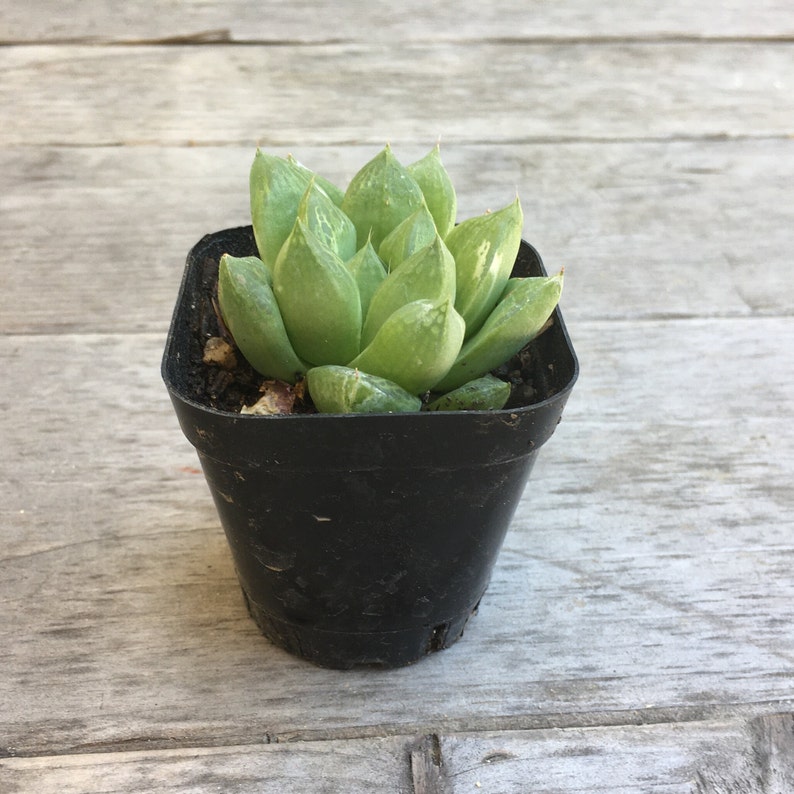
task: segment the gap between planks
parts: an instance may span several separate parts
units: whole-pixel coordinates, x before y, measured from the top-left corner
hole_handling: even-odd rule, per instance
[[[683,134],[636,136],[534,136],[490,138],[481,137],[475,141],[464,141],[461,145],[471,149],[511,146],[627,145],[658,145],[684,143],[725,143],[790,141],[793,135],[787,133],[749,133]],[[187,139],[164,142],[160,139],[131,139],[82,142],[73,142],[56,140],[31,142],[18,141],[0,144],[0,148],[9,151],[55,149],[73,150],[130,149],[232,149],[244,147],[293,147],[297,145],[294,138],[261,137],[252,142],[250,138],[230,139]],[[365,135],[348,139],[341,138],[326,142],[311,142],[311,149],[333,149],[349,146],[382,146],[383,140],[379,136],[369,137]],[[423,139],[396,135],[388,139],[393,146],[420,146],[427,142]]]
[[[406,44],[418,45],[439,44],[451,44],[471,46],[484,44],[506,46],[582,45],[593,46],[695,44],[706,46],[726,44],[794,44],[794,34],[745,35],[695,34],[658,34],[643,35],[577,35],[569,36],[552,34],[529,36],[416,37],[404,40]],[[36,40],[12,39],[0,40],[0,46],[21,48],[47,46],[74,47],[161,47],[165,46],[194,47],[221,45],[232,47],[314,47],[361,44],[366,42],[356,37],[330,37],[321,39],[265,38],[256,39],[234,38],[229,29],[215,29],[179,36],[119,39],[99,37],[59,37]]]

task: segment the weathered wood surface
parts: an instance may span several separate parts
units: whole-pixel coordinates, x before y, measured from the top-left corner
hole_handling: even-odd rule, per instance
[[[0,659],[0,791],[225,791],[543,792],[642,791],[747,794],[792,791],[794,475],[794,279],[791,274],[794,5],[778,1],[594,5],[588,2],[384,5],[351,3],[51,3],[6,4],[1,15],[0,100]],[[522,195],[528,237],[551,269],[566,265],[565,314],[583,369],[562,423],[539,459],[479,613],[456,646],[406,670],[335,672],[313,668],[268,645],[246,615],[223,536],[192,450],[181,437],[157,368],[186,250],[205,232],[247,222],[245,182],[255,143],[290,152],[342,184],[388,138],[406,161],[423,154],[439,134],[465,217]]]
[[[5,772],[3,794],[83,794],[100,791],[104,794],[129,794],[133,792],[161,792],[165,794],[183,794],[187,792],[233,792],[237,794],[364,794],[414,794],[408,762],[410,740],[401,737],[381,739],[309,742],[300,745],[254,744],[242,747],[194,748],[187,750],[142,750],[119,753],[91,753],[53,758],[23,758],[0,760],[0,775]]]
[[[769,715],[741,723],[717,721],[610,728],[589,728],[458,736],[441,739],[438,744],[439,769],[447,791],[453,794],[476,791],[505,792],[531,791],[535,794],[567,792],[616,794],[653,791],[663,794],[736,794],[760,791],[777,794],[794,791],[792,715]]]
[[[3,620],[0,626],[3,710],[0,727],[8,751],[30,754],[173,740],[178,747],[199,737],[235,744],[252,735],[281,739],[406,732],[413,726],[451,730],[555,724],[589,724],[611,713],[646,713],[648,721],[666,721],[681,710],[694,719],[729,704],[768,703],[794,699],[790,681],[794,660],[788,611],[794,591],[791,572],[794,450],[794,372],[789,365],[794,332],[789,318],[580,323],[575,338],[585,369],[564,420],[539,462],[480,611],[459,645],[413,668],[387,673],[317,671],[273,648],[259,636],[242,605],[227,549],[192,450],[180,439],[157,372],[161,335],[7,336],[2,371],[31,402],[10,402],[4,410],[6,448],[15,451],[0,467],[10,491],[5,519]],[[89,403],[96,427],[81,420]]]
[[[661,4],[647,0],[617,0],[607,5],[570,0],[547,2],[540,0],[498,0],[484,4],[473,0],[460,0],[453,4],[409,0],[398,5],[381,0],[364,3],[296,0],[287,4],[279,0],[171,3],[154,11],[149,3],[133,0],[119,4],[109,0],[93,0],[89,14],[80,0],[36,0],[23,4],[6,2],[0,20],[0,42],[76,41],[80,42],[135,41],[252,42],[309,42],[342,40],[377,41],[438,41],[495,38],[499,39],[653,37],[791,37],[794,33],[794,10],[786,0],[761,0],[749,6],[745,0],[705,0],[696,4],[680,0]]]
[[[270,146],[300,141],[304,144],[414,142],[429,135],[456,142],[498,144],[552,140],[720,137],[789,135],[792,131],[794,50],[788,42],[719,42],[607,43],[474,43],[463,46],[452,43],[336,44],[310,46],[74,46],[65,60],[62,46],[11,47],[0,50],[0,113],[4,119],[0,145],[196,145],[258,142]]]
[[[0,760],[0,770],[8,771],[6,793],[19,794],[35,790],[41,794],[79,794],[100,789],[109,794],[157,790],[161,792],[232,791],[242,794],[350,792],[394,794],[453,794],[472,791],[501,792],[530,790],[536,794],[571,792],[613,794],[653,790],[665,794],[741,794],[754,791],[784,794],[794,789],[790,715],[770,715],[741,722],[718,720],[672,724],[557,729],[435,736],[304,742],[299,744],[267,744],[179,750],[138,750],[110,753],[88,753],[51,758],[23,757]]]
[[[590,794],[651,791],[667,794],[745,794],[752,791],[786,794],[794,789],[790,715],[770,715],[741,722],[716,720],[673,724],[555,729],[455,735],[305,742],[298,744],[267,744],[181,750],[140,750],[110,753],[89,753],[52,758],[24,757],[0,760],[0,770],[8,771],[6,794],[77,794],[100,790],[112,794],[155,790],[161,792],[231,791],[241,794],[350,792],[394,794],[460,794],[474,791]],[[764,758],[775,758],[774,764],[764,764]]]

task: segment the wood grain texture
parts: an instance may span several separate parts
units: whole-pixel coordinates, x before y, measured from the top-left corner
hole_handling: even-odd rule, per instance
[[[794,748],[790,714],[766,716],[747,721],[715,721],[606,728],[593,728],[455,736],[441,739],[440,747],[445,779],[455,794],[474,791],[495,792],[531,791],[535,794],[577,793],[582,794],[614,794],[652,791],[669,794],[784,794],[794,790],[794,766],[791,755]]]
[[[708,754],[696,777],[696,794],[773,794],[786,794],[794,789],[794,715],[790,713],[764,715],[749,721],[744,727],[745,738],[740,747],[736,748],[722,746]]]
[[[155,792],[166,794],[183,794],[199,792],[226,792],[233,794],[335,794],[342,792],[353,794],[414,794],[408,771],[406,739],[387,738],[338,742],[310,742],[299,747],[271,744],[218,748],[191,748],[187,750],[133,751],[122,753],[91,753],[62,757],[0,759],[0,786],[5,794],[26,794],[33,791],[43,794],[82,794],[101,791],[105,794],[131,794]]]
[[[530,791],[534,794],[554,794],[561,792],[584,794],[625,794],[650,791],[666,794],[692,794],[702,758],[719,747],[728,753],[742,747],[744,737],[741,729],[729,723],[711,722],[630,727],[567,729],[560,730],[460,736],[444,739],[442,747],[446,776],[454,785],[453,792],[507,792]]]
[[[525,211],[525,237],[538,248],[550,272],[564,265],[568,275],[563,305],[570,319],[710,317],[790,314],[794,305],[794,281],[790,276],[790,230],[794,225],[794,204],[785,198],[794,179],[794,140],[523,145],[492,148],[451,144],[442,146],[443,159],[458,189],[461,218],[508,204],[517,188]],[[8,276],[0,293],[0,330],[9,333],[71,332],[164,332],[169,321],[187,251],[207,232],[248,223],[247,175],[254,147],[190,148],[46,148],[0,150],[0,243]],[[343,185],[380,147],[370,146],[316,148],[302,145],[272,150],[282,154],[292,151],[304,162]],[[394,149],[406,163],[425,154],[430,141]]]
[[[377,41],[458,40],[489,38],[570,38],[688,36],[764,36],[781,37],[794,35],[794,13],[790,4],[781,0],[763,0],[750,6],[742,0],[709,0],[694,5],[680,0],[659,5],[648,0],[620,0],[606,5],[570,0],[556,2],[500,0],[486,4],[463,0],[452,5],[409,0],[398,7],[381,0],[366,3],[299,0],[288,4],[273,0],[253,4],[244,0],[224,2],[172,2],[154,12],[148,3],[133,0],[120,5],[109,0],[93,0],[89,15],[78,0],[37,0],[23,5],[9,3],[0,22],[0,42],[77,41],[105,42],[109,41],[180,40],[199,42],[313,42],[333,40]]]
[[[675,724],[554,729],[422,737],[419,741],[404,737],[362,740],[320,741],[296,744],[270,744],[177,750],[136,750],[120,753],[87,753],[69,756],[0,759],[0,779],[7,794],[35,791],[45,794],[81,794],[88,790],[122,794],[153,791],[188,792],[223,790],[240,794],[351,792],[379,792],[394,794],[453,794],[472,791],[507,792],[530,790],[537,794],[653,791],[665,794],[786,794],[793,786],[791,715],[771,715],[748,720],[716,720]],[[407,760],[410,752],[410,780]]]
[[[241,794],[350,792],[396,794],[452,794],[475,791],[496,792],[530,791],[537,794],[655,791],[665,794],[787,794],[793,786],[791,714],[773,714],[748,720],[715,720],[674,724],[553,729],[527,731],[466,733],[450,736],[429,735],[418,740],[403,737],[168,750],[134,750],[125,752],[0,759],[0,779],[7,794],[21,794],[35,789],[42,794],[81,794],[88,790],[122,794],[155,791],[175,793],[220,790]],[[407,760],[410,752],[410,780]]]
[[[592,4],[584,0],[429,3],[180,0],[158,4],[35,0],[5,6],[0,14],[0,692],[0,791],[351,792],[664,792],[668,794],[790,794],[794,785],[794,645],[791,616],[794,509],[794,281],[791,277],[794,5],[783,0]],[[342,184],[388,140],[407,162],[424,154],[440,134],[465,218],[522,196],[528,237],[550,268],[567,267],[563,308],[583,370],[561,424],[538,460],[478,614],[456,646],[403,671],[317,669],[270,646],[246,614],[229,554],[195,456],[179,430],[157,370],[186,250],[206,232],[247,222],[247,172],[256,143],[297,157]]]
[[[446,772],[443,767],[443,760],[441,754],[441,740],[436,734],[429,734],[421,739],[411,751],[411,766],[413,789],[413,794],[449,794],[452,788],[448,785]]]
[[[7,336],[3,353],[4,390],[2,424],[6,453],[0,461],[4,497],[0,600],[0,732],[6,752],[27,754],[246,743],[252,735],[288,740],[593,724],[697,718],[731,706],[780,711],[793,697],[794,649],[787,607],[794,595],[791,567],[794,374],[789,365],[794,327],[790,317],[662,322],[580,322],[574,339],[584,370],[560,427],[541,455],[479,613],[458,645],[411,668],[389,672],[362,670],[345,673],[316,669],[268,645],[246,614],[217,519],[191,449],[182,440],[157,371],[162,335]],[[26,394],[49,411],[33,410],[10,394]]]
[[[0,145],[124,145],[291,144],[412,143],[441,135],[445,141],[497,144],[553,140],[787,136],[794,131],[794,94],[787,79],[794,66],[794,49],[787,43],[716,42],[706,45],[694,42],[567,44],[514,43],[432,44],[339,44],[308,46],[96,46],[70,47],[36,46],[0,48],[0,114],[4,119]]]

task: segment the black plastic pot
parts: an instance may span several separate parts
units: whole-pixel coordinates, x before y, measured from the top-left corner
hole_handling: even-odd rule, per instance
[[[551,326],[531,345],[536,403],[500,411],[366,415],[312,415],[252,416],[215,410],[194,400],[187,363],[201,340],[201,324],[209,312],[204,288],[214,282],[221,253],[248,255],[255,251],[250,226],[205,236],[190,252],[164,355],[162,373],[184,434],[196,448],[226,534],[248,608],[265,635],[278,645],[319,665],[338,668],[367,664],[396,668],[455,643],[486,590],[495,560],[537,454],[554,431],[578,372],[577,360],[558,311]],[[535,249],[523,242],[514,273],[539,276],[545,272]]]

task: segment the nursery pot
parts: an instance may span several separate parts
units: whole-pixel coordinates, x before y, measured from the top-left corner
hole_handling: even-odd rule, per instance
[[[539,449],[553,433],[578,373],[578,363],[558,310],[551,326],[531,344],[534,402],[491,412],[429,412],[358,415],[299,414],[268,416],[247,415],[214,409],[196,397],[196,380],[202,378],[201,351],[216,322],[211,295],[221,254],[250,255],[256,251],[250,226],[207,235],[190,251],[163,358],[162,373],[184,434],[196,449],[226,534],[248,609],[266,637],[284,649],[325,667],[345,668],[363,664],[397,668],[456,642],[483,595],[506,532]],[[522,242],[514,273],[521,275],[546,274],[534,248]]]

